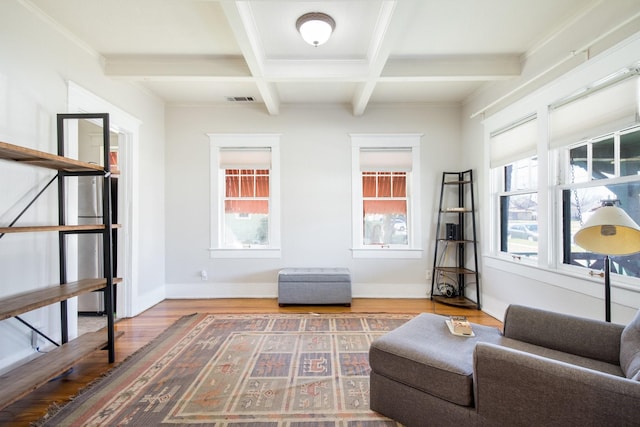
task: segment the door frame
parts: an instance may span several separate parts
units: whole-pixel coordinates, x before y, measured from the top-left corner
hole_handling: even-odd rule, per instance
[[[68,81],[68,113],[109,113],[110,130],[119,134],[119,150],[118,159],[120,172],[119,185],[119,210],[118,215],[120,226],[118,244],[118,263],[123,282],[117,293],[117,304],[118,310],[117,317],[122,318],[133,316],[133,299],[136,294],[137,285],[136,276],[138,247],[136,238],[138,227],[135,222],[136,214],[138,208],[136,203],[137,181],[134,167],[137,163],[138,156],[140,120],[80,86],[72,81]],[[75,144],[77,144],[77,134]]]

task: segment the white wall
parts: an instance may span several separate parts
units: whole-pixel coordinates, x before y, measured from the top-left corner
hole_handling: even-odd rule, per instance
[[[166,233],[167,297],[231,297],[235,296],[272,297],[277,296],[277,270],[287,267],[348,267],[352,272],[354,297],[425,297],[428,290],[424,272],[432,267],[433,236],[442,170],[459,170],[460,112],[457,106],[403,106],[369,107],[363,116],[355,117],[347,107],[283,106],[279,115],[269,117],[261,106],[236,105],[228,107],[169,107],[166,114],[167,120],[166,206],[167,224]],[[209,200],[209,139],[206,133],[280,133],[281,139],[282,259],[211,259],[207,250],[210,246]],[[353,259],[351,253],[351,152],[350,133],[422,133],[422,221],[424,232],[422,239],[423,253],[421,259]],[[204,269],[208,271],[208,281],[202,281],[198,273]]]
[[[139,241],[136,252],[129,255],[139,260],[134,278],[136,293],[133,297],[137,302],[135,308],[139,312],[164,298],[164,104],[133,86],[108,79],[103,76],[99,57],[82,48],[15,0],[6,0],[0,3],[0,140],[14,144],[56,153],[55,114],[67,111],[67,82],[72,81],[142,121],[136,149],[138,162],[132,166],[139,199],[133,201],[135,230],[131,230]],[[56,283],[58,279],[57,235],[48,233],[39,235],[23,234],[7,235],[0,240],[0,297]],[[0,169],[0,224],[7,225],[24,204],[23,195],[31,189],[42,185],[42,181],[54,173],[1,161]],[[29,342],[30,332],[13,318],[0,322],[0,369],[34,354]],[[32,208],[21,224],[45,224],[57,221],[56,191],[55,186]],[[40,326],[53,338],[59,337],[59,309],[56,305],[25,314],[25,318]]]
[[[537,265],[516,265],[491,252],[489,243],[490,202],[488,149],[487,145],[489,132],[523,117],[528,113],[537,111],[540,117],[546,115],[546,106],[554,101],[562,98],[595,81],[640,61],[640,33],[636,33],[556,79],[514,102],[507,107],[491,115],[471,117],[477,111],[502,95],[500,91],[485,93],[465,106],[463,114],[463,145],[465,153],[473,153],[467,158],[469,165],[486,172],[480,177],[481,224],[483,256],[481,282],[483,301],[483,310],[501,319],[508,304],[516,303],[539,307],[597,319],[604,319],[604,291],[602,279],[593,279],[584,274],[579,276],[558,272],[551,265],[562,262],[552,258],[547,264],[544,247]],[[612,322],[627,323],[640,306],[640,288],[636,286],[627,286],[617,283],[612,277]],[[547,140],[541,140],[539,144],[539,154],[546,152]],[[541,221],[545,221],[546,229],[554,226],[541,215]],[[553,207],[544,206],[541,212],[553,212]],[[541,187],[540,191],[546,194],[550,189]],[[551,232],[548,236],[552,239],[557,233]],[[554,246],[552,240],[547,245]]]

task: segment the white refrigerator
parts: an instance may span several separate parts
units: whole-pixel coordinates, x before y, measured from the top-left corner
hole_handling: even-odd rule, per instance
[[[78,177],[78,225],[93,224],[102,224],[102,178],[90,176]],[[78,279],[103,277],[102,236],[97,233],[78,234]],[[101,315],[105,313],[104,304],[104,291],[95,291],[90,293],[84,293],[78,297],[78,313],[83,314],[90,314]]]

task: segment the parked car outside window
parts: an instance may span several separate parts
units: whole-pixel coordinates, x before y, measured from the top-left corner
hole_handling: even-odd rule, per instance
[[[523,224],[513,224],[509,226],[508,231],[508,237],[510,238],[525,239],[531,241],[538,241],[538,231],[537,224],[534,223],[528,224],[521,223]]]

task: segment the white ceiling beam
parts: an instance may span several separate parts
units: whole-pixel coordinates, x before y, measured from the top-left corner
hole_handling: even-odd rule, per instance
[[[520,56],[516,55],[461,55],[457,56],[444,56],[413,58],[393,58],[388,60],[381,76],[381,81],[414,81],[418,82],[425,81],[488,81],[509,79],[520,76],[522,70]]]
[[[187,78],[205,81],[222,81],[226,80],[243,81],[252,81],[253,78],[246,63],[242,57],[216,57],[180,55],[162,56],[138,56],[129,55],[125,56],[106,56],[104,62],[104,71],[107,76],[117,78],[129,78],[135,80],[179,80]]]
[[[230,25],[249,69],[255,81],[257,87],[268,111],[270,115],[275,115],[279,114],[280,103],[277,91],[272,83],[265,80],[263,66],[265,55],[255,23],[249,2],[245,1],[221,0],[220,4]]]
[[[369,73],[369,66],[366,60],[266,60],[264,66],[264,77],[270,81],[276,82],[287,81],[345,81],[349,82],[366,80]]]
[[[419,2],[407,1],[389,1],[383,1],[379,14],[377,25],[373,32],[371,43],[369,47],[367,57],[369,64],[369,69],[366,81],[359,85],[352,102],[353,114],[358,116],[363,114],[370,99],[396,40],[403,31],[410,20],[411,13],[417,7]]]
[[[315,81],[330,82],[360,82],[365,83],[371,80],[385,82],[483,81],[502,80],[520,76],[520,58],[515,55],[501,56],[487,55],[485,56],[457,56],[414,58],[394,58],[387,61],[380,76],[372,80],[367,61],[361,60],[268,60],[263,63],[263,80],[270,83]],[[218,57],[179,55],[161,56],[128,55],[124,56],[109,56],[104,59],[104,74],[113,78],[124,78],[140,81],[182,81],[187,79],[198,81],[221,82],[257,82],[242,57]]]
[[[501,80],[519,76],[521,71],[520,58],[516,55],[501,55],[435,57],[392,58],[387,61],[380,76],[381,79],[434,80],[446,79],[455,80]],[[121,77],[142,78],[146,76],[153,77],[209,77],[217,79],[240,79],[253,77],[243,57],[224,57],[180,55],[148,56],[125,55],[104,57],[104,70],[109,77]],[[364,60],[266,60],[263,65],[263,77],[270,81],[315,79],[334,81],[362,81],[370,75],[368,62]]]

